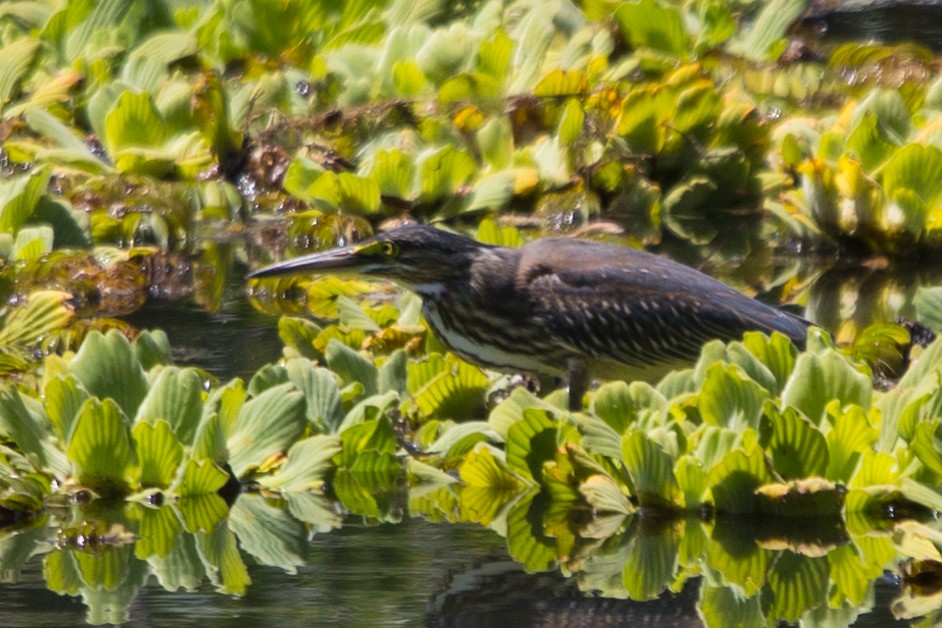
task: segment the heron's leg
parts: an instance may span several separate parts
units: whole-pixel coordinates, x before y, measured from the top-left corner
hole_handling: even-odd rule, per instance
[[[567,365],[567,375],[569,387],[569,407],[570,411],[577,411],[582,409],[582,404],[583,398],[588,388],[588,371],[585,361],[580,359],[573,358],[568,360]]]

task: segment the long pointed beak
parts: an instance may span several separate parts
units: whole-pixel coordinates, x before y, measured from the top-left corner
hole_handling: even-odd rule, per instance
[[[248,274],[246,278],[261,278],[296,273],[314,273],[324,271],[343,271],[354,272],[364,263],[357,255],[354,249],[347,247],[303,256],[264,267]]]

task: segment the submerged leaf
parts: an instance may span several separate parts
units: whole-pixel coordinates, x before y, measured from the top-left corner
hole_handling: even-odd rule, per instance
[[[241,496],[233,506],[228,521],[228,527],[238,536],[240,549],[254,557],[260,564],[278,567],[290,574],[297,574],[297,567],[307,564],[308,546],[304,524],[290,516],[284,509],[274,507],[261,496],[249,494]]]
[[[772,566],[768,576],[767,586],[772,600],[768,613],[770,617],[788,622],[794,623],[807,611],[827,604],[829,580],[828,575],[828,561],[826,557],[813,558],[790,552],[783,552]]]
[[[678,532],[673,526],[659,526],[650,531],[643,531],[634,538],[628,549],[628,553],[621,574],[621,582],[631,599],[642,600],[656,599],[672,580],[677,566]]]
[[[219,592],[231,595],[244,595],[251,581],[248,571],[239,551],[237,540],[234,534],[227,526],[217,525],[209,532],[199,532],[196,537],[200,557],[203,562],[207,574]]]

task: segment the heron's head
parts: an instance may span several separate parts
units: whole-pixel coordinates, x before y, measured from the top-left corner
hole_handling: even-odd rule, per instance
[[[297,273],[319,273],[364,275],[391,280],[409,288],[442,284],[467,272],[476,252],[488,247],[469,238],[446,231],[423,225],[405,225],[379,234],[350,246],[291,259],[262,268],[248,275],[250,279]]]

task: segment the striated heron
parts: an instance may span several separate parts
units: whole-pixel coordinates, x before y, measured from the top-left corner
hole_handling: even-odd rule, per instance
[[[802,347],[810,322],[763,304],[702,273],[662,257],[620,246],[572,238],[541,238],[516,249],[486,245],[460,235],[427,226],[409,225],[382,232],[355,245],[284,261],[249,274],[254,278],[301,272],[354,273],[392,280],[422,297],[424,318],[446,347],[468,362],[500,371],[569,378],[571,408],[578,409],[591,378],[655,381],[671,370],[693,364],[706,340],[739,340],[746,331],[780,332]]]

